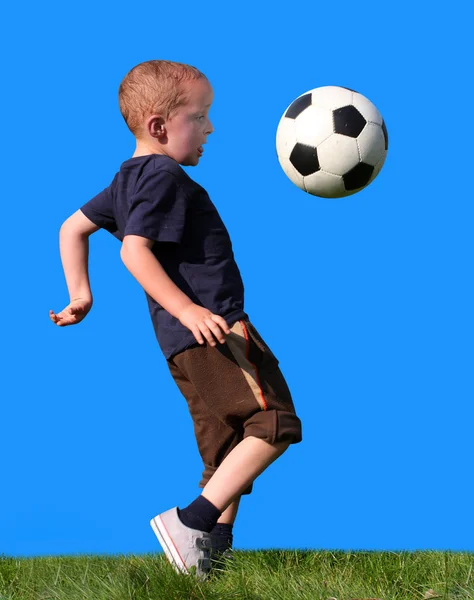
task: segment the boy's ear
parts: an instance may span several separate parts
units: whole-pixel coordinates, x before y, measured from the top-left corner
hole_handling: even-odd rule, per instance
[[[148,130],[151,136],[159,138],[163,137],[166,133],[165,122],[161,115],[152,115],[148,120]]]

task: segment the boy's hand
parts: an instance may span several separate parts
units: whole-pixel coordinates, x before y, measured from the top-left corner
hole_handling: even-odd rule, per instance
[[[59,326],[64,326],[76,324],[83,320],[88,313],[92,305],[92,300],[84,298],[76,298],[71,301],[69,305],[65,307],[62,311],[56,314],[50,309],[50,317],[51,321]]]
[[[191,330],[199,344],[204,344],[203,336],[207,339],[211,346],[216,346],[212,333],[214,334],[218,341],[225,344],[225,338],[221,330],[222,329],[226,334],[230,334],[230,330],[225,320],[221,317],[212,313],[212,312],[205,308],[196,304],[192,304],[183,310],[179,316],[179,321],[186,327]]]

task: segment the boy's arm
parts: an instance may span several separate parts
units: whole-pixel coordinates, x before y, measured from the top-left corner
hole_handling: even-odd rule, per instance
[[[151,250],[154,241],[138,235],[126,235],[123,239],[122,247],[120,253],[122,260],[127,268],[148,294],[169,313],[177,319],[192,332],[198,342],[203,345],[205,338],[211,345],[215,346],[214,335],[219,342],[226,343],[222,331],[229,334],[230,330],[225,320],[220,316],[214,314],[207,309],[194,303],[185,293],[180,290],[167,274]]]
[[[178,319],[184,309],[194,304],[190,298],[180,290],[167,274],[151,250],[155,241],[136,235],[125,235],[123,241],[120,253],[123,263],[147,293],[171,315]]]
[[[72,300],[79,297],[89,299],[92,303],[92,295],[90,287],[88,268],[89,240],[89,236],[100,228],[91,221],[79,210],[78,210],[62,224],[60,231],[60,253],[70,298]]]
[[[61,326],[79,323],[86,316],[90,309],[93,301],[89,278],[88,268],[89,236],[100,228],[87,218],[79,209],[64,222],[60,229],[60,253],[70,299],[70,303],[60,313],[56,314],[50,309],[50,318],[56,324]]]

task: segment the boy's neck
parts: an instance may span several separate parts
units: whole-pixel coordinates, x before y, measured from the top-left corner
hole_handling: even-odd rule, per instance
[[[161,149],[145,143],[137,139],[136,142],[136,148],[132,158],[154,154],[165,154]]]

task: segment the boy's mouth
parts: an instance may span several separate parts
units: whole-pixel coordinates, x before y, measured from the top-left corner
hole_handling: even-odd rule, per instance
[[[204,151],[203,146],[199,146],[197,150],[198,150],[198,152],[202,155]]]

